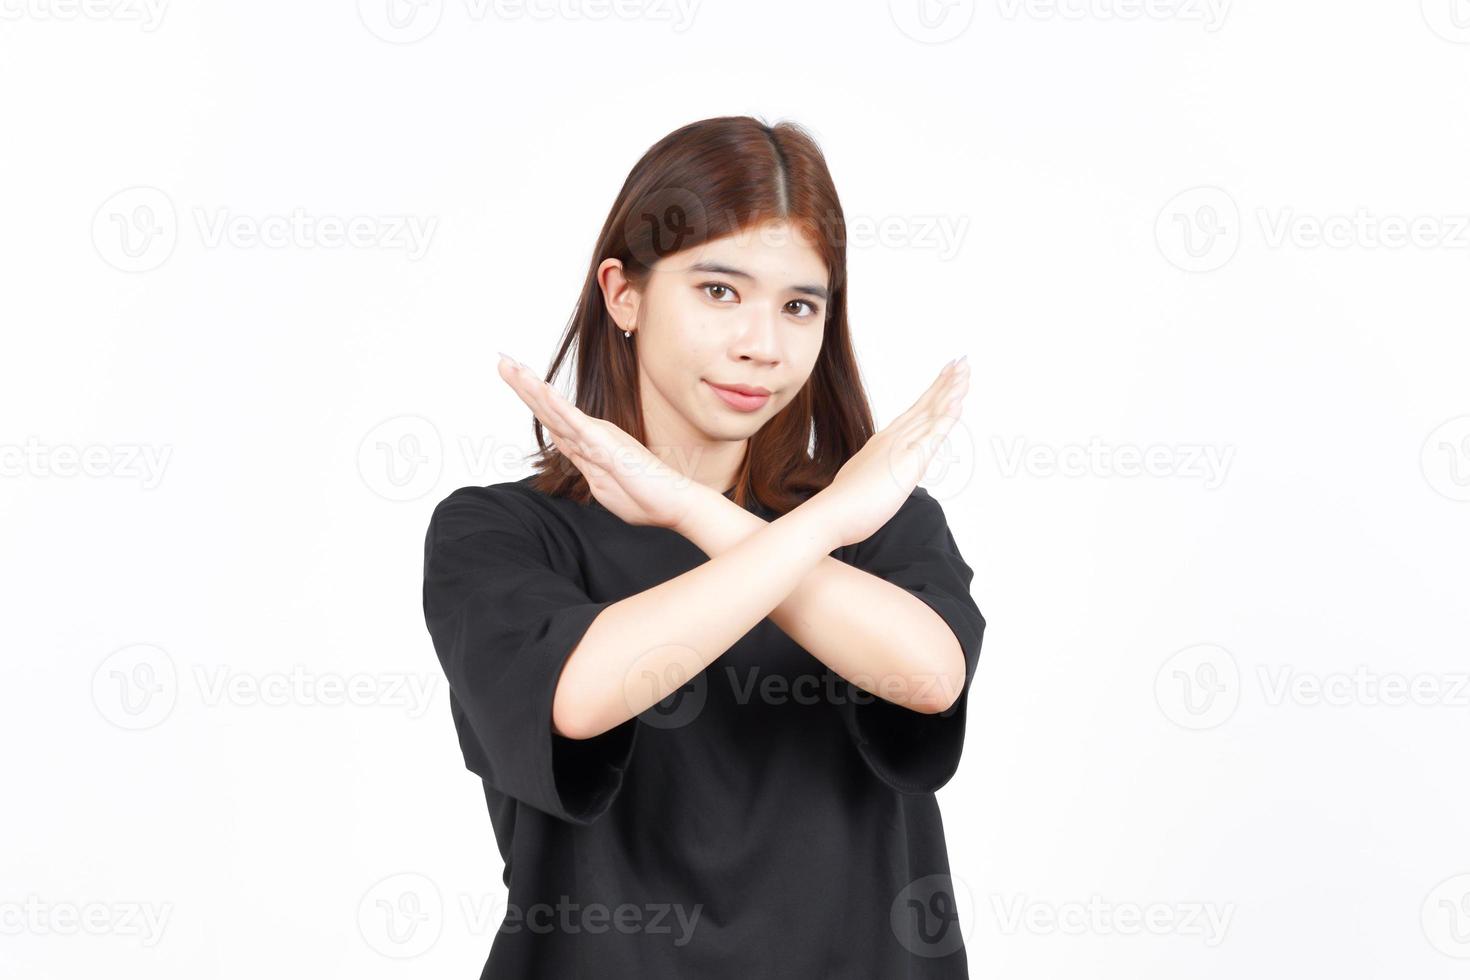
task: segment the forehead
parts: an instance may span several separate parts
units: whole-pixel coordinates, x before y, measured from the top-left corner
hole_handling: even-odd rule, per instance
[[[809,232],[794,223],[773,221],[747,227],[720,238],[714,239],[667,257],[659,265],[678,271],[698,271],[695,266],[718,266],[747,273],[764,286],[780,288],[809,283],[825,285],[828,275],[826,264]]]

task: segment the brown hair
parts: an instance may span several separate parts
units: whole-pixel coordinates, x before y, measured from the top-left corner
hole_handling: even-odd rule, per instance
[[[642,289],[653,264],[664,256],[772,220],[786,220],[809,237],[827,265],[829,297],[820,352],[810,377],[792,402],[752,436],[735,484],[734,501],[744,507],[751,497],[780,515],[830,483],[838,470],[874,434],[873,420],[851,345],[847,315],[845,219],[825,159],[813,138],[801,126],[785,121],[773,127],[749,116],[724,116],[689,123],[655,142],[631,170],[599,234],[580,297],[545,380],[551,384],[575,343],[575,405],[586,414],[613,422],[646,446],[638,383],[635,338],[625,338],[606,308],[597,276],[598,266],[609,257],[620,259],[630,283]],[[592,494],[579,470],[543,439],[543,425],[532,417],[537,446],[534,489],[587,504]]]

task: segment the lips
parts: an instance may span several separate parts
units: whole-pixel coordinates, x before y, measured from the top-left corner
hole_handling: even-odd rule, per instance
[[[740,384],[732,385],[717,384],[706,380],[705,382],[724,403],[735,410],[745,412],[755,411],[764,405],[770,396],[769,390],[759,386],[752,386]]]

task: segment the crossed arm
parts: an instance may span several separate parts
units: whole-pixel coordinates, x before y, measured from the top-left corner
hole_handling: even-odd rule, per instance
[[[941,713],[957,699],[965,679],[965,657],[951,628],[930,606],[902,588],[829,556],[839,546],[820,510],[826,505],[820,493],[769,523],[708,488],[698,493],[688,522],[679,530],[711,559],[679,576],[608,606],[597,616],[564,666],[553,705],[553,730],[567,738],[588,739],[613,728],[668,696],[720,656],[767,615],[795,642],[855,686],[920,713]]]

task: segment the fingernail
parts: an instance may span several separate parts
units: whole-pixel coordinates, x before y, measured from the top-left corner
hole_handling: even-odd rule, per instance
[[[957,362],[959,364],[963,364],[967,362],[968,353],[960,357]]]

